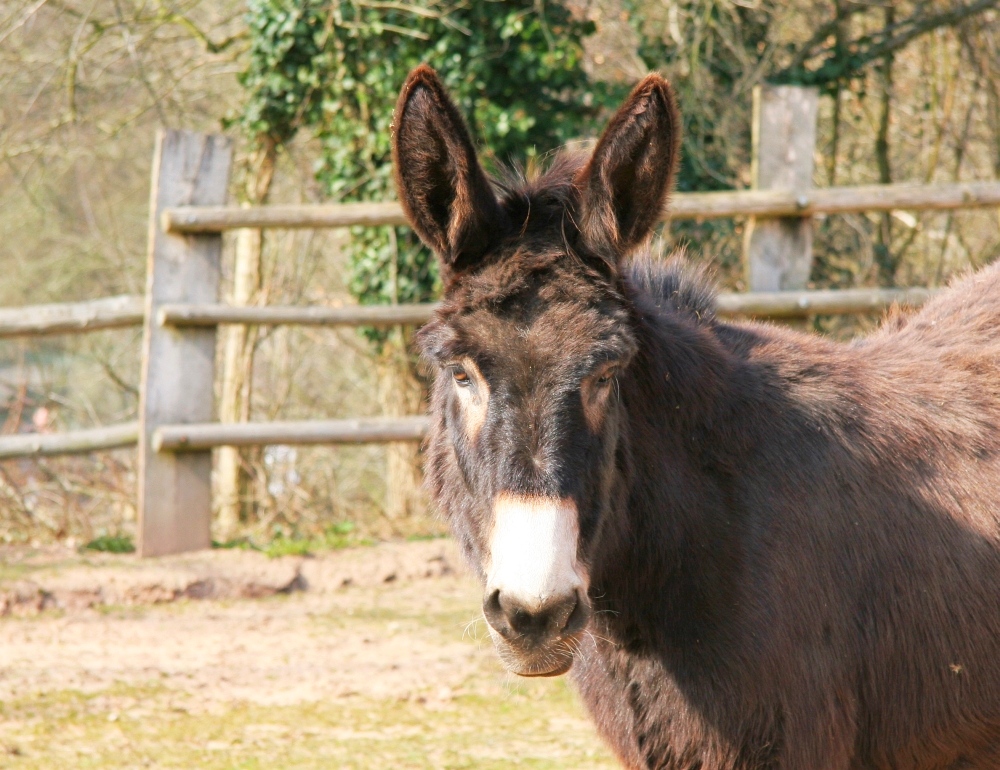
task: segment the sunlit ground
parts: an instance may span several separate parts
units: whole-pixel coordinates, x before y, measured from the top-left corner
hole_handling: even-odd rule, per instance
[[[468,579],[454,576],[364,588],[347,588],[336,593],[229,602],[209,601],[45,614],[33,618],[0,620],[0,767],[9,768],[425,768],[612,768],[617,766],[597,737],[567,679],[523,680],[502,672],[478,616],[479,592]]]

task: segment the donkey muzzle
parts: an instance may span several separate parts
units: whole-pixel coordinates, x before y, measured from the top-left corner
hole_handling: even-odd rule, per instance
[[[585,628],[590,616],[586,574],[577,559],[579,525],[576,505],[571,499],[502,494],[494,501],[494,524],[490,542],[486,592],[482,610],[502,660],[515,673],[527,676],[554,675],[564,673],[571,666],[576,638]]]
[[[517,598],[504,595],[497,589],[488,594],[483,603],[483,611],[502,659],[509,669],[522,676],[555,676],[566,672],[572,663],[576,640],[586,627],[591,613],[587,597],[577,592],[527,604]]]

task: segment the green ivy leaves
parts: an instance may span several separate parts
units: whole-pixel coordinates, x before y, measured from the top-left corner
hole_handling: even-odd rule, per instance
[[[591,23],[575,19],[560,4],[538,0],[477,0],[457,6],[431,0],[415,3],[375,0],[249,0],[250,62],[241,80],[249,96],[240,122],[251,135],[267,135],[282,144],[300,128],[309,128],[319,140],[322,148],[315,175],[333,199],[344,201],[374,201],[394,198],[391,168],[390,124],[397,93],[410,69],[424,61],[435,67],[464,112],[477,141],[489,150],[487,165],[547,151],[585,133],[610,94],[589,82],[582,66],[582,39],[594,30]],[[352,237],[350,289],[363,304],[429,301],[438,291],[436,263],[408,228],[357,228]]]

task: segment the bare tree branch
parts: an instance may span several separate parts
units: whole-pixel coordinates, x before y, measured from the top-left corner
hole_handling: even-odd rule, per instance
[[[836,49],[836,43],[828,43],[812,53],[821,32],[826,31],[825,40],[832,32],[837,18],[823,26],[793,59],[790,65],[775,73],[769,78],[772,82],[808,85],[825,85],[856,75],[869,63],[904,47],[918,37],[942,27],[955,26],[969,18],[1000,6],[1000,0],[978,0],[967,4],[958,4],[946,11],[930,15],[921,14],[923,3],[908,18],[871,35],[864,35],[848,43],[846,56]],[[817,57],[823,57],[818,67],[810,70],[805,63]]]
[[[821,25],[808,41],[804,43],[788,65],[781,72],[791,72],[798,71],[807,62],[824,51],[832,50],[829,44],[825,45],[830,37],[836,34],[841,25],[853,15],[868,10],[864,6],[837,2],[834,17]]]

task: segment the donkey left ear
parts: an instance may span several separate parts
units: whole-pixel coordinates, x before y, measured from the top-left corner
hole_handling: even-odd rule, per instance
[[[432,68],[422,64],[410,73],[399,97],[394,118],[393,155],[397,191],[406,216],[422,240],[438,254],[446,273],[466,268],[475,263],[504,232],[506,219],[486,174],[479,163],[469,133],[461,116]]]
[[[674,95],[669,83],[658,74],[650,74],[638,85],[612,119],[597,144],[590,160],[577,176],[576,183],[581,192],[582,207],[579,225],[584,242],[591,250],[613,264],[647,237],[662,216],[668,195],[673,185],[679,150],[681,125]]]

